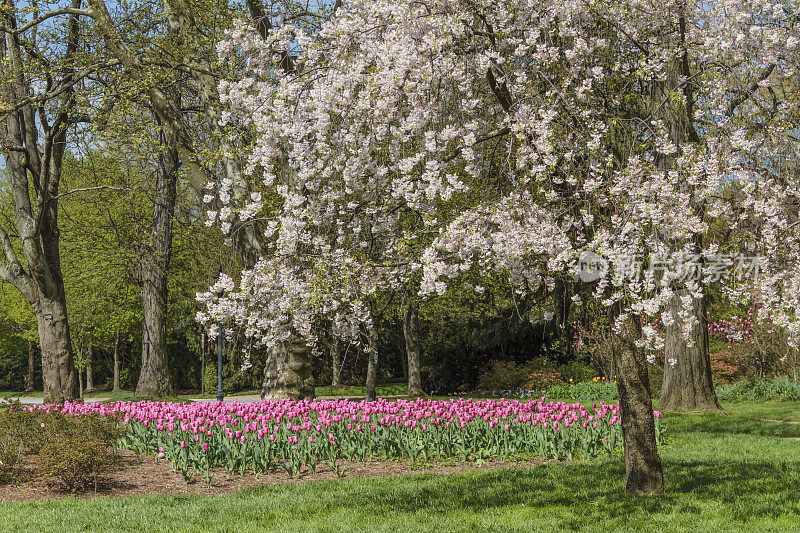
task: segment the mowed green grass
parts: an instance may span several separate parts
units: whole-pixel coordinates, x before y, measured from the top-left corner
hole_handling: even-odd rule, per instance
[[[667,489],[664,495],[640,497],[624,495],[624,466],[621,456],[577,463],[551,463],[533,467],[439,475],[421,473],[405,477],[361,480],[355,479],[264,488],[215,497],[140,497],[124,499],[94,498],[3,504],[0,508],[0,531],[190,531],[254,532],[259,531],[437,531],[773,531],[800,531],[800,440],[800,425],[762,421],[766,418],[800,422],[800,404],[760,404],[741,403],[724,405],[730,415],[666,415],[663,419],[669,431],[669,441],[661,450]]]

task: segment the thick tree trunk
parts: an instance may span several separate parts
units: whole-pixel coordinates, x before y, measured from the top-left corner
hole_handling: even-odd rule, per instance
[[[171,253],[173,220],[176,198],[177,174],[179,163],[174,137],[163,128],[160,134],[163,148],[159,156],[158,168],[156,174],[156,188],[154,212],[149,246],[140,264],[142,287],[143,319],[142,364],[135,395],[157,398],[172,394],[172,388],[169,375],[166,344],[166,323],[168,288],[167,281]]]
[[[115,330],[114,354],[113,379],[113,388],[112,392],[121,392],[120,383],[120,367],[119,344],[119,331]]]
[[[332,374],[331,387],[342,387],[341,376],[341,359],[340,344],[338,340],[334,338],[329,345],[332,367]]]
[[[663,492],[663,477],[661,463],[656,444],[654,415],[652,407],[646,361],[641,349],[636,346],[636,342],[641,336],[641,327],[638,318],[628,315],[622,323],[619,331],[614,333],[612,338],[617,385],[619,394],[626,474],[626,491],[632,493],[654,493]]]
[[[35,368],[35,345],[33,341],[28,341],[28,365],[26,377],[26,382],[25,392],[30,392],[34,390]]]
[[[28,59],[30,50],[23,50],[28,40],[8,32],[0,42],[0,100],[20,104],[0,117],[0,150],[5,158],[4,177],[14,202],[15,230],[11,234],[0,226],[0,279],[12,283],[35,308],[43,365],[44,399],[50,403],[75,399],[76,378],[71,346],[59,250],[58,201],[62,162],[67,143],[66,136],[75,102],[72,86],[75,74],[74,61],[79,46],[80,26],[77,15],[72,15],[62,34],[53,37],[63,44],[64,56],[52,73],[54,87],[61,86],[65,89],[49,96],[31,82],[37,77],[29,68],[36,68]],[[4,5],[4,25],[11,28],[16,27],[18,10],[7,1]],[[45,119],[38,106],[47,107],[47,99],[58,97],[58,111]],[[45,96],[44,101],[24,103],[32,94]],[[72,0],[73,7],[80,7],[79,0]],[[18,238],[18,246],[11,241]]]
[[[36,313],[42,360],[43,388],[43,395],[45,403],[58,403],[74,400],[76,396],[77,379],[71,346],[71,342],[66,307],[63,300],[50,300],[40,297]]]
[[[311,399],[315,397],[314,382],[311,365],[310,349],[299,336],[293,335],[289,339],[268,350],[261,395],[261,399],[290,399],[294,400]]]
[[[375,401],[377,397],[376,395],[377,379],[379,360],[377,342],[377,330],[373,324],[368,331],[368,349],[367,353],[368,361],[366,381],[365,392],[365,401]]]
[[[713,385],[708,344],[708,328],[704,297],[693,300],[692,309],[694,317],[698,320],[691,332],[692,347],[687,343],[682,331],[682,322],[678,314],[681,308],[681,297],[690,296],[687,290],[676,291],[666,312],[671,313],[672,323],[666,328],[666,339],[663,384],[659,407],[661,411],[699,410],[722,411]]]
[[[417,313],[413,303],[410,303],[406,310],[403,321],[403,333],[405,341],[405,351],[407,356],[408,376],[408,398],[411,399],[417,398],[423,395],[421,379],[420,360],[419,337]]]
[[[93,357],[94,353],[92,343],[90,340],[87,351],[86,364],[86,387],[85,392],[94,392],[93,375]]]

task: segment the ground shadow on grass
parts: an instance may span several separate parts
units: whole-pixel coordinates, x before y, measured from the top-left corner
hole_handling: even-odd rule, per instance
[[[665,416],[662,420],[668,430],[668,439],[673,440],[688,433],[725,434],[729,435],[734,434],[783,438],[793,438],[800,437],[800,424],[792,424],[775,421],[768,421],[733,415],[729,416],[717,414],[696,414],[698,415]]]
[[[600,517],[616,516],[627,513],[669,513],[686,506],[689,500],[701,507],[706,505],[735,504],[741,511],[740,515],[776,516],[786,511],[785,504],[797,507],[800,490],[800,461],[788,461],[778,464],[762,461],[706,461],[665,459],[664,465],[667,492],[658,497],[637,497],[624,494],[624,467],[621,457],[577,464],[551,464],[534,467],[459,474],[446,476],[427,474],[392,480],[373,480],[369,492],[350,482],[321,484],[314,489],[324,508],[368,506],[376,511],[380,509],[406,513],[466,510],[481,512],[494,508],[512,507],[523,504],[534,508],[575,507]],[[256,489],[253,494],[288,491],[300,496],[307,494],[307,486],[275,489]],[[763,498],[765,493],[772,493],[772,498]]]

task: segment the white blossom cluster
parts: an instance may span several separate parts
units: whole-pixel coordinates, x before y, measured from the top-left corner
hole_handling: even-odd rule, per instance
[[[394,290],[420,279],[420,294],[443,294],[449,280],[468,270],[504,272],[521,292],[554,285],[556,278],[573,276],[580,255],[589,249],[619,266],[629,257],[693,257],[753,246],[764,259],[757,284],[728,284],[723,287],[734,298],[758,297],[782,325],[800,334],[794,311],[800,303],[800,250],[798,246],[797,125],[800,115],[798,3],[765,0],[653,1],[644,0],[537,2],[529,0],[351,0],[313,37],[287,24],[264,39],[243,21],[218,48],[223,59],[236,50],[246,52],[249,77],[219,84],[230,110],[226,118],[251,127],[258,136],[247,168],[283,199],[282,211],[265,232],[274,242],[273,255],[242,275],[241,283],[218,299],[213,289],[200,297],[208,309],[199,320],[232,319],[267,344],[283,337],[290,328],[309,335],[316,315],[332,316],[339,331],[355,335],[359,323],[370,321],[369,302],[381,291]],[[656,316],[680,287],[697,297],[705,290],[701,280],[678,285],[678,273],[621,267],[609,269],[594,285],[594,295],[608,305],[623,302],[626,312]],[[232,220],[229,186],[223,182],[216,192],[223,207],[207,216],[227,233]],[[300,48],[299,71],[287,73],[275,67],[284,50]],[[262,198],[254,195],[238,215],[243,221],[258,216]],[[687,338],[695,325],[687,298],[680,319]],[[651,347],[663,345],[656,328],[647,327],[641,344]],[[726,241],[708,237],[717,222],[731,229]]]

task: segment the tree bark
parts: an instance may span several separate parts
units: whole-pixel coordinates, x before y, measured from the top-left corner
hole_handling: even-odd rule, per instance
[[[617,386],[619,394],[626,474],[626,491],[630,493],[656,493],[663,492],[663,477],[661,463],[656,444],[654,415],[652,407],[646,359],[641,349],[636,346],[636,342],[641,336],[641,326],[638,319],[630,314],[620,324],[619,330],[612,334],[613,354],[615,365]]]
[[[207,193],[206,184],[217,179],[204,163],[195,145],[197,136],[163,87],[151,82],[150,69],[127,43],[111,18],[104,0],[89,0],[90,12],[108,49],[120,63],[128,75],[142,82],[143,92],[160,120],[176,141],[175,145],[191,186],[201,197]],[[236,151],[220,125],[223,107],[220,100],[213,66],[202,53],[191,54],[180,58],[181,70],[188,70],[195,82],[202,109],[216,149],[222,155],[219,165],[225,177],[232,181],[230,206],[236,211],[249,203],[250,187],[235,155]],[[169,0],[166,4],[165,14],[171,31],[176,32],[187,46],[183,50],[202,50],[203,34],[193,15],[191,4],[183,0]],[[255,221],[234,221],[233,231],[234,243],[245,268],[252,268],[265,248]],[[306,358],[301,366],[311,367],[311,351],[304,351],[291,356]],[[256,17],[255,23],[260,29],[270,24],[269,17]],[[273,391],[264,389],[263,394],[268,397],[284,395],[280,388]],[[266,379],[269,368],[265,367],[265,384],[282,383],[281,379]],[[281,364],[289,359],[281,355],[272,364]],[[281,165],[281,173],[292,173],[288,165]],[[291,69],[291,62],[281,60],[281,67]],[[291,369],[279,369],[278,374],[287,374]],[[284,182],[291,185],[292,180],[289,176]]]
[[[120,383],[120,368],[119,345],[119,330],[115,330],[114,353],[113,382],[113,387],[112,392],[121,392]]]
[[[366,381],[365,392],[365,401],[375,401],[377,398],[376,393],[378,368],[379,364],[379,359],[377,343],[377,330],[374,324],[368,327],[368,348],[367,353],[368,361]]]
[[[82,399],[84,395],[83,381],[81,372],[77,374],[78,378],[78,388],[79,390],[78,397]]]
[[[687,295],[687,291],[679,287],[666,312],[673,314],[673,324],[667,328],[664,371],[661,397],[659,408],[666,411],[685,410],[705,410],[722,411],[717,399],[711,378],[705,298],[694,301],[692,313],[699,323],[692,332],[693,346],[689,346],[682,334],[680,321],[675,321],[680,305],[679,297]],[[693,117],[695,98],[692,83],[685,82],[692,77],[688,52],[685,48],[683,54],[672,61],[663,79],[659,78],[652,85],[655,114],[664,121],[668,128],[670,141],[677,147],[674,154],[656,156],[656,163],[659,169],[666,172],[672,169],[686,142],[699,143],[700,137],[694,126]],[[675,204],[674,209],[687,209],[703,219],[706,205],[689,200],[688,205]],[[678,35],[682,43],[686,43],[686,20],[683,6],[678,6]],[[702,250],[702,234],[696,234],[694,238],[695,253],[701,254]],[[683,101],[673,98],[676,88],[682,88]],[[689,198],[694,198],[687,185],[685,192]],[[683,247],[684,242],[675,242],[675,248]]]
[[[403,325],[403,333],[405,341],[405,352],[407,357],[408,375],[408,399],[414,399],[423,395],[421,379],[419,337],[417,313],[416,309],[413,303],[409,303],[404,314]]]
[[[314,382],[311,365],[310,349],[298,335],[292,335],[289,339],[268,350],[261,395],[261,399],[290,399],[294,400],[311,399],[315,397]]]
[[[28,365],[26,377],[26,383],[25,392],[30,392],[34,390],[35,368],[35,346],[34,342],[29,340],[28,343]]]
[[[692,309],[693,316],[699,321],[694,326],[691,333],[692,347],[688,344],[681,329],[682,323],[678,315],[681,305],[681,297],[690,295],[687,290],[678,290],[673,296],[666,312],[671,314],[672,322],[666,329],[665,359],[662,391],[659,406],[660,411],[703,410],[722,412],[713,386],[708,343],[708,330],[705,297],[693,300]]]
[[[166,128],[162,128],[160,133],[162,149],[159,155],[158,168],[156,174],[156,188],[154,212],[150,240],[140,264],[142,287],[143,316],[142,365],[136,389],[136,395],[158,398],[172,394],[173,389],[170,381],[167,356],[166,320],[167,310],[168,287],[167,283],[172,244],[172,230],[176,198],[176,188],[179,163],[174,137]]]
[[[406,351],[405,340],[405,336],[402,330],[403,325],[401,320],[400,327],[400,331],[397,338],[396,344],[400,355],[400,359],[402,370],[404,380],[408,380],[408,359]]]
[[[58,403],[74,400],[76,396],[77,378],[73,357],[66,307],[62,294],[60,298],[54,300],[50,300],[40,297],[37,313],[37,323],[42,357],[43,395],[45,403]]]
[[[58,198],[62,164],[67,142],[66,138],[70,115],[75,105],[73,85],[80,30],[77,15],[70,15],[63,34],[64,54],[58,65],[52,65],[48,88],[55,87],[62,90],[45,98],[58,103],[56,114],[48,121],[40,114],[47,102],[40,103],[38,107],[24,103],[35,91],[30,80],[37,78],[29,70],[31,63],[25,60],[30,50],[23,52],[23,40],[19,34],[8,31],[0,41],[0,100],[23,104],[0,117],[0,143],[5,160],[5,174],[14,203],[15,229],[19,244],[15,246],[9,233],[0,225],[0,278],[10,283],[22,293],[35,309],[42,359],[44,401],[57,403],[75,398],[76,380],[60,259],[58,217]],[[8,0],[3,0],[3,25],[7,28],[17,28],[17,8]],[[71,0],[72,8],[80,8],[80,0]],[[29,41],[24,41],[27,46],[36,47]],[[24,257],[25,268],[18,256]]]
[[[93,345],[90,339],[87,350],[86,365],[86,387],[85,392],[94,392],[93,377],[93,354],[94,356]]]
[[[331,387],[342,387],[341,376],[341,359],[340,344],[337,338],[333,338],[329,345],[331,357],[332,367],[332,374]]]

